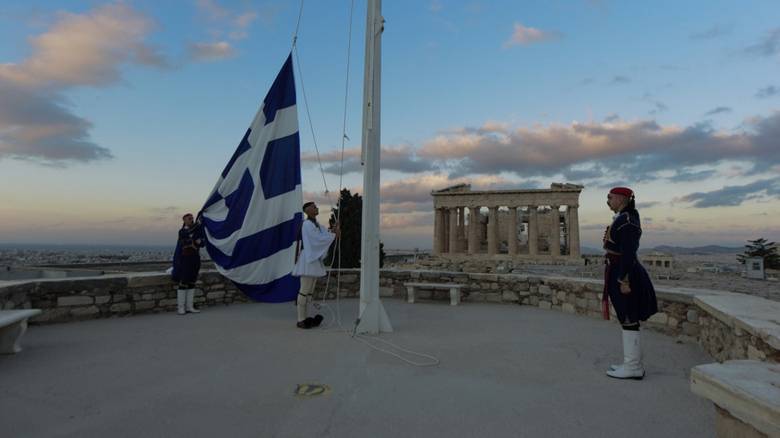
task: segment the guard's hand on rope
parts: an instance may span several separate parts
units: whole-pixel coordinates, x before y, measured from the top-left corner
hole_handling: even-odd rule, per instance
[[[337,238],[340,238],[341,232],[340,226],[338,222],[337,222],[333,225],[332,229]]]

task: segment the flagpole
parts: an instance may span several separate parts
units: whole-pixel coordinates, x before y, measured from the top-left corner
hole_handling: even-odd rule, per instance
[[[392,332],[391,324],[379,297],[379,260],[380,250],[379,227],[379,211],[380,151],[381,137],[380,133],[381,51],[381,37],[384,27],[384,20],[381,14],[381,0],[368,0],[366,28],[362,141],[362,159],[364,167],[362,218],[360,312],[356,329],[358,333],[376,334],[380,332]]]

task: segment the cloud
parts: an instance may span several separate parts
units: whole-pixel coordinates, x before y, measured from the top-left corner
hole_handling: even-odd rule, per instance
[[[717,24],[705,30],[691,34],[689,38],[696,40],[708,39],[712,39],[720,37],[727,35],[731,33],[733,29],[733,25],[725,25]]]
[[[424,202],[409,202],[387,203],[382,203],[380,206],[380,213],[384,214],[413,212],[420,211],[430,211],[432,208],[432,202],[428,201]]]
[[[393,170],[405,173],[415,173],[433,170],[433,166],[429,162],[421,160],[417,158],[413,149],[407,145],[399,146],[383,146],[381,153],[380,168],[386,170]],[[326,153],[320,154],[320,160],[322,163],[324,172],[337,175],[341,173],[341,151],[337,150]],[[362,172],[362,168],[360,160],[360,148],[352,148],[344,150],[343,174],[349,173]],[[318,164],[316,153],[310,152],[302,154],[301,162]]]
[[[563,36],[557,31],[545,31],[531,27],[527,27],[520,23],[514,23],[514,29],[512,34],[508,40],[504,43],[504,47],[509,47],[517,45],[528,45],[545,42],[558,39]]]
[[[658,100],[654,98],[653,94],[647,92],[642,96],[641,100],[648,102],[652,105],[652,109],[648,111],[648,115],[654,115],[662,113],[668,111],[668,107],[665,103]]]
[[[724,113],[728,113],[732,112],[732,108],[724,106],[719,106],[705,113],[705,116],[710,116]]]
[[[381,203],[380,207],[382,224],[382,229],[400,229],[407,233],[410,228],[422,226],[427,228],[433,224],[433,197],[430,192],[455,185],[462,184],[471,184],[473,190],[489,190],[516,189],[520,186],[536,185],[535,182],[521,182],[509,180],[498,176],[476,176],[468,178],[453,178],[440,174],[426,174],[412,176],[404,179],[383,183],[380,189]]]
[[[331,206],[335,207],[338,200],[338,194],[334,192],[334,193],[325,194],[324,192],[303,192],[303,198],[304,202],[315,202],[320,208],[320,214],[330,214],[330,210]]]
[[[634,180],[656,177],[657,172],[684,169],[699,165],[713,165],[720,161],[735,160],[752,162],[754,172],[780,164],[780,150],[777,146],[777,140],[780,136],[780,111],[765,117],[758,117],[746,121],[742,132],[717,131],[704,122],[683,128],[675,125],[663,126],[652,120],[582,123],[541,125],[511,129],[463,128],[442,133],[424,144],[417,152],[418,157],[432,162],[437,168],[462,175],[471,174],[493,175],[508,172],[528,178],[584,169],[609,169],[610,179],[625,177]]]
[[[234,40],[238,40],[245,39],[248,35],[248,28],[253,21],[258,18],[258,13],[249,11],[251,12],[246,12],[237,16],[233,20],[233,22],[235,30],[234,30],[229,33],[229,37]]]
[[[113,158],[111,151],[96,144],[89,139],[89,131],[92,125],[89,121],[70,112],[67,101],[60,93],[43,90],[33,90],[0,80],[0,159],[11,158],[34,161],[43,164],[59,166],[75,162],[87,162]]]
[[[154,47],[142,42],[153,27],[153,21],[121,2],[102,6],[87,14],[60,13],[57,22],[46,32],[31,39],[32,54],[19,64],[0,64],[0,79],[22,86],[35,87],[102,86],[117,82],[121,76],[119,68],[122,64],[133,63],[164,67],[167,63]]]
[[[640,202],[636,203],[636,207],[639,209],[643,209],[652,207],[661,204],[661,202],[657,201],[652,201],[648,202]],[[650,218],[645,218],[646,221]]]
[[[712,177],[716,175],[716,171],[711,169],[698,171],[692,171],[685,169],[681,169],[676,171],[674,175],[668,178],[670,181],[677,182],[686,182],[699,181],[707,179]]]
[[[29,56],[20,62],[0,65],[0,159],[7,158],[27,160],[46,165],[63,166],[76,162],[88,162],[113,158],[110,151],[90,140],[91,122],[74,114],[64,92],[75,86],[103,87],[121,81],[121,67],[127,63],[159,67],[169,66],[166,60],[154,47],[143,42],[154,27],[151,20],[123,3],[115,3],[101,6],[82,15],[61,12],[52,26],[41,34],[30,39],[31,50]]]
[[[226,40],[213,43],[194,43],[190,45],[189,50],[191,59],[198,61],[214,61],[229,58],[235,55],[235,49]]]
[[[600,167],[594,167],[587,169],[569,169],[563,170],[563,175],[567,181],[581,181],[588,180],[601,177],[608,173],[607,170]]]
[[[440,0],[432,0],[430,3],[429,8],[433,13],[439,12],[442,10],[443,6]]]
[[[780,94],[780,88],[773,85],[769,85],[769,86],[759,89],[754,97],[761,98],[766,98],[774,96]]]
[[[519,182],[496,176],[476,176],[468,178],[454,178],[441,174],[426,174],[384,183],[380,187],[382,202],[387,204],[416,203],[428,203],[432,206],[432,191],[439,190],[458,184],[471,184],[473,190],[493,190],[517,188]]]
[[[381,217],[381,227],[383,230],[388,229],[398,229],[405,230],[411,227],[426,226],[432,225],[434,220],[434,214],[431,206],[430,211],[422,212],[408,212],[383,214]]]
[[[748,200],[756,199],[766,197],[776,199],[780,199],[780,178],[772,178],[760,180],[747,184],[739,186],[726,186],[718,190],[707,192],[697,192],[681,197],[680,201],[693,203],[693,207],[700,208],[704,208],[720,206],[737,206]]]
[[[745,48],[744,52],[751,55],[769,57],[774,55],[780,53],[780,27],[771,30],[758,42]]]
[[[230,14],[228,10],[221,6],[216,2],[212,0],[197,0],[196,4],[198,8],[201,12],[207,16],[217,20],[227,18]]]
[[[662,102],[658,101],[651,100],[650,102],[653,104],[654,108],[648,112],[648,114],[653,115],[668,111],[668,106]]]
[[[604,121],[605,123],[616,122],[620,120],[620,116],[618,114],[614,113],[609,115],[604,119]]]
[[[197,0],[196,4],[198,11],[208,22],[207,30],[212,39],[207,42],[197,42],[189,44],[189,53],[191,61],[200,62],[211,62],[226,59],[235,55],[236,50],[232,42],[243,40],[248,37],[251,24],[258,19],[266,24],[271,24],[275,16],[279,11],[279,6],[268,4],[259,7],[254,10],[248,10],[239,13],[224,7],[214,0]]]
[[[160,221],[164,221],[181,220],[181,218],[186,212],[182,208],[175,206],[168,206],[164,207],[149,207],[148,210],[150,214],[149,220]]]
[[[626,84],[631,82],[631,80],[629,77],[621,75],[615,75],[609,83],[611,85],[615,85]]]

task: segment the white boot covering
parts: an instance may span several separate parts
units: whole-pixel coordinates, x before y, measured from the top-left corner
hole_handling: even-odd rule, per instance
[[[622,379],[642,379],[646,373],[641,362],[641,354],[640,331],[624,330],[622,332],[624,355],[624,363],[621,365],[607,371],[606,374],[611,377]]]
[[[178,289],[177,292],[177,312],[179,315],[183,315],[187,312],[185,310],[186,296],[186,290],[182,289]]]
[[[296,299],[297,309],[297,321],[300,322],[306,319],[308,311],[308,297],[301,294],[299,294]]]
[[[186,290],[186,311],[190,313],[200,313],[200,310],[195,309],[194,306],[194,299],[195,289],[190,289]]]
[[[306,319],[308,315],[308,304],[316,279],[315,277],[300,276],[300,288],[298,296],[296,297],[297,313],[297,321],[300,322]]]

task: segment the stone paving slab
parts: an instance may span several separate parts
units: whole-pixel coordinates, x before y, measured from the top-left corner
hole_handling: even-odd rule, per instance
[[[691,387],[693,392],[713,402],[737,418],[771,437],[780,437],[780,365],[752,360],[738,360],[702,365],[693,368],[691,378]]]
[[[667,436],[712,437],[715,413],[710,403],[689,391],[690,367],[713,361],[697,345],[681,343],[656,332],[643,332],[648,376],[644,381],[618,381],[604,376],[605,369],[621,357],[620,332],[615,323],[524,306],[487,304],[454,307],[436,302],[411,305],[392,299],[383,301],[396,332],[381,337],[406,348],[434,355],[442,361],[437,367],[413,367],[334,330],[302,330],[294,328],[293,304],[245,304],[211,308],[198,315],[155,314],[30,327],[23,354],[0,359],[0,435],[12,437],[288,437],[293,436],[348,437],[446,436],[451,437],[625,437],[628,430],[633,438]],[[329,391],[318,397],[295,396],[298,384],[326,384]],[[354,320],[358,300],[342,300],[340,306],[344,323]]]

